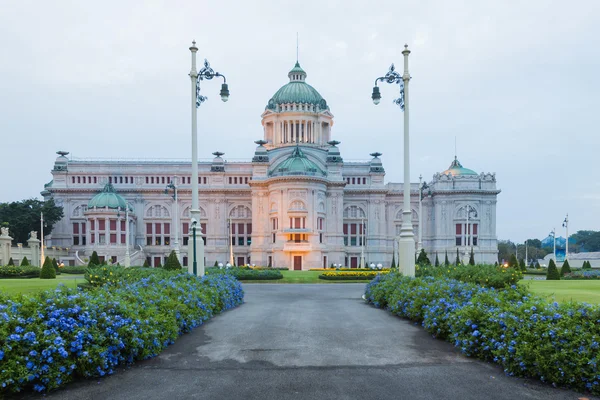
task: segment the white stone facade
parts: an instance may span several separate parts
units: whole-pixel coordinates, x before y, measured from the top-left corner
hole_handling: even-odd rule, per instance
[[[199,192],[202,226],[205,238],[205,265],[212,266],[215,262],[228,263],[232,252],[234,263],[306,269],[340,264],[355,267],[360,265],[361,250],[367,264],[380,263],[388,267],[396,250],[402,215],[403,183],[384,183],[385,172],[378,154],[369,162],[343,162],[336,143],[331,141],[333,116],[323,100],[320,106],[312,104],[270,104],[262,115],[264,138],[249,162],[227,162],[219,155],[211,162],[199,162]],[[62,155],[57,158],[52,174],[53,178],[42,193],[45,198],[53,197],[64,209],[64,218],[55,226],[48,245],[69,247],[74,263],[83,263],[95,249],[100,256],[123,264],[125,253],[125,231],[124,210],[87,209],[89,201],[110,181],[118,194],[129,202],[133,209],[129,214],[131,265],[141,265],[147,258],[152,266],[164,261],[174,246],[175,225],[179,224],[182,263],[187,264],[189,209],[191,202],[191,163],[183,161],[121,161],[69,159]],[[451,262],[455,261],[457,249],[465,262],[472,246],[476,262],[494,263],[497,259],[496,216],[497,188],[494,174],[476,174],[460,167],[436,174],[423,192],[422,211],[422,244],[433,263],[436,252],[443,263],[446,251]],[[419,184],[411,183],[411,198],[416,243],[418,236]],[[172,178],[178,187],[179,215],[174,214],[174,200],[164,192]],[[304,157],[290,170],[280,171],[282,164],[290,159],[297,146]],[[301,160],[306,169],[295,169]],[[471,234],[467,234],[467,211]]]

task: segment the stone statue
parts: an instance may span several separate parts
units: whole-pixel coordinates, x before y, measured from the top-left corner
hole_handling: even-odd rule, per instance
[[[1,227],[0,229],[1,233],[0,236],[7,237],[9,236],[9,228],[7,227]]]
[[[31,231],[30,234],[30,239],[37,239],[37,231]]]

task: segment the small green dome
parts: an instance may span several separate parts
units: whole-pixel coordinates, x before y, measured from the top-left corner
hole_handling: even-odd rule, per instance
[[[466,168],[463,167],[456,157],[455,156],[455,160],[453,161],[448,169],[442,172],[442,174],[449,174],[453,176],[463,176],[468,175],[473,176],[477,176],[478,174],[474,171],[470,169]]]
[[[297,145],[292,154],[275,168],[269,172],[269,176],[288,176],[292,175],[315,176],[326,176],[326,173],[322,170],[312,161],[306,157],[298,145]]]
[[[315,88],[305,82],[307,74],[300,66],[298,62],[296,62],[295,67],[287,74],[291,81],[279,89],[268,102],[267,109],[275,109],[276,105],[285,104],[310,104],[317,105],[321,110],[329,109],[326,101]]]
[[[103,208],[107,207],[110,209],[115,209],[119,208],[124,210],[127,205],[126,201],[123,197],[116,193],[112,184],[108,182],[103,190],[91,199],[88,204],[88,209],[97,208]]]

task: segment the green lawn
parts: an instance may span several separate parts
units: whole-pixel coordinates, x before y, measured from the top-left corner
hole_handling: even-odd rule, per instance
[[[529,285],[531,292],[544,297],[547,297],[550,302],[556,301],[561,302],[566,302],[571,300],[575,301],[600,304],[600,280],[582,280],[548,281],[544,280],[534,281],[521,281],[520,285]]]
[[[39,292],[48,289],[55,289],[59,283],[63,283],[65,286],[75,288],[77,284],[85,282],[83,275],[73,275],[63,274],[54,279],[41,279],[37,278],[27,279],[0,279],[0,292],[11,294]]]
[[[322,271],[284,271],[279,271],[283,274],[283,279],[275,280],[262,280],[242,281],[245,283],[314,283],[318,284],[337,283],[368,283],[370,280],[358,281],[332,281],[322,280],[317,277],[324,272]]]

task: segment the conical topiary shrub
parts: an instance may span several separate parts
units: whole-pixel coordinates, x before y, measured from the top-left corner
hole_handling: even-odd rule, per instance
[[[52,260],[48,257],[46,257],[41,270],[40,275],[40,279],[55,279],[56,277],[56,272],[53,265]]]
[[[457,266],[461,263],[460,260],[459,250],[457,247],[456,252],[456,256],[455,265]]]
[[[216,267],[218,267],[218,262],[216,259],[215,262],[213,266]]]
[[[21,260],[20,266],[30,266],[30,264],[26,256]]]
[[[151,267],[150,266],[147,259],[145,259],[142,267],[149,268],[147,267]]]
[[[469,260],[469,265],[475,265],[474,255],[474,251],[472,246],[470,255]]]
[[[560,273],[561,277],[568,273],[571,273],[571,269],[569,264],[568,261],[569,260],[565,260],[561,268],[561,269]]]
[[[13,266],[15,265],[12,257],[10,257],[8,262],[7,265],[8,266]]]
[[[445,259],[444,264],[445,266],[449,266],[450,265],[448,255],[447,249],[445,252]]]
[[[437,252],[436,253],[435,262],[435,266],[438,267],[440,266],[440,264]]]
[[[519,269],[519,265],[515,254],[511,254],[509,258],[508,265],[511,268]]]
[[[182,268],[174,250],[172,250],[165,263],[164,269],[167,270],[179,270]]]
[[[391,269],[395,269],[396,267],[395,253],[393,253],[393,256],[391,265]]]
[[[52,264],[55,270],[56,274],[56,275],[60,275],[61,273],[59,269],[58,263],[56,259],[54,257],[52,260]]]
[[[431,264],[429,259],[424,249],[421,249],[421,250],[417,259],[417,264],[424,265],[429,265]]]
[[[95,267],[101,265],[98,255],[96,251],[93,251],[88,264],[88,267]]]
[[[560,274],[556,266],[555,262],[551,259],[549,263],[548,269],[547,271],[546,280],[560,280]]]

